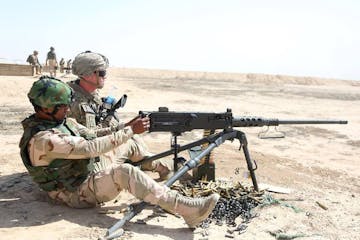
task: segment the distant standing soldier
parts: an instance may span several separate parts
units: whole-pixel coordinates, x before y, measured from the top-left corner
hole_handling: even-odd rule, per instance
[[[72,66],[72,59],[69,59],[67,62],[66,70],[66,74],[70,74]]]
[[[49,68],[50,76],[53,77],[57,76],[56,75],[56,71],[58,64],[56,56],[54,47],[50,47],[50,51],[47,54],[46,63],[46,67],[48,64]]]
[[[39,63],[38,56],[38,51],[34,50],[36,51],[33,51],[33,54],[29,55],[26,61],[32,66],[32,76],[38,75],[41,74],[41,64]]]
[[[60,73],[64,73],[65,62],[64,58],[61,58],[59,65],[60,65]]]

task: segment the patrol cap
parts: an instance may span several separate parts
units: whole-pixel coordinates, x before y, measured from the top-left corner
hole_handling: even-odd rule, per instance
[[[101,69],[105,70],[104,69],[108,68],[109,64],[108,59],[103,55],[98,53],[94,53],[90,51],[86,51],[81,53],[76,56],[73,62],[72,67],[72,72],[74,75],[81,76],[86,76],[90,75],[96,71]]]
[[[72,96],[73,92],[71,88],[65,83],[58,79],[47,76],[41,76],[40,79],[34,82],[28,94],[29,99],[32,104],[38,106],[48,108],[63,104],[68,105],[72,102]]]

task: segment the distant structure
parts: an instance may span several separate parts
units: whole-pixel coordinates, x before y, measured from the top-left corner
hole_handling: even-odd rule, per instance
[[[23,64],[5,63],[0,63],[0,76],[32,76],[32,66],[28,64]]]

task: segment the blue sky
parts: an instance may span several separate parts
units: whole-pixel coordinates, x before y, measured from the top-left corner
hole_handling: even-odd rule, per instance
[[[360,1],[352,0],[239,0],[135,0],[131,1],[111,0],[75,0],[71,1],[15,0],[2,0],[0,11],[1,36],[0,41],[0,61],[22,62],[35,49],[40,52],[40,62],[44,61],[50,46],[55,47],[58,58],[73,59],[77,53],[88,50],[105,54],[109,58],[111,66],[201,71],[279,74],[360,80],[359,60],[360,56]]]

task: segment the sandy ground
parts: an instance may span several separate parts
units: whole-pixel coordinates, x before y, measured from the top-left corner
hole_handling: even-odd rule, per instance
[[[125,93],[129,96],[126,107],[120,110],[125,119],[131,119],[141,110],[155,111],[160,106],[166,106],[173,111],[201,111],[222,112],[230,107],[236,116],[248,115],[284,119],[342,119],[350,121],[348,125],[314,125],[280,126],[278,130],[284,132],[287,137],[262,139],[257,136],[264,128],[245,128],[239,129],[247,134],[251,156],[258,164],[257,176],[259,183],[288,188],[292,192],[288,194],[271,194],[278,199],[287,199],[283,202],[302,210],[296,213],[292,208],[281,205],[276,205],[255,209],[259,216],[250,221],[246,232],[240,235],[233,235],[234,239],[276,239],[271,233],[282,232],[290,236],[306,235],[300,239],[360,239],[360,170],[359,164],[360,148],[360,81],[353,81],[307,78],[275,75],[191,73],[166,71],[150,71],[139,69],[111,69],[106,85],[102,91],[103,95],[112,94],[118,97]],[[106,230],[124,215],[120,212],[101,214],[104,209],[118,210],[137,200],[127,193],[122,193],[116,202],[110,202],[101,208],[78,210],[51,204],[30,180],[20,159],[18,143],[22,133],[20,121],[33,111],[26,95],[35,77],[10,77],[0,76],[0,81],[2,88],[0,96],[0,143],[1,147],[0,160],[0,239],[96,239],[104,234]],[[124,239],[229,239],[226,236],[228,227],[212,225],[206,230],[199,228],[194,231],[189,230],[182,219],[171,215],[161,216],[152,216],[153,208],[149,207],[126,225]],[[214,151],[217,176],[248,183],[249,179],[245,177],[246,167],[243,154],[238,151],[239,143],[235,141],[225,143]],[[155,153],[169,149],[170,145],[170,133],[145,133],[144,138],[150,149]],[[181,144],[201,137],[202,131],[193,131],[180,137]],[[59,77],[66,81],[75,78],[71,75]],[[270,128],[270,136],[277,135],[274,128]],[[146,224],[135,223],[138,219],[145,220]],[[327,209],[322,208],[319,203]]]

